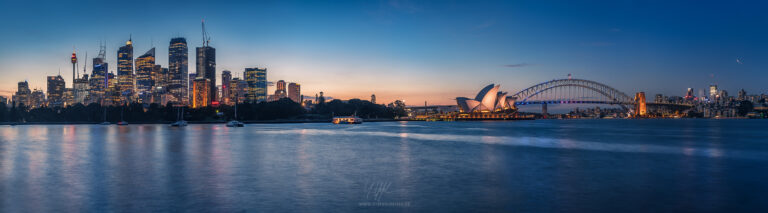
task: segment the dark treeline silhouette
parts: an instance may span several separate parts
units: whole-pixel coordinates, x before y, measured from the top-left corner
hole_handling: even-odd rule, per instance
[[[31,122],[84,123],[98,123],[106,121],[114,123],[122,120],[131,123],[166,123],[176,121],[182,109],[171,105],[145,104],[135,103],[119,106],[113,106],[103,107],[98,104],[92,104],[86,105],[78,104],[64,108],[39,108],[29,109],[21,103],[18,107],[0,104],[0,122]],[[303,106],[286,97],[277,101],[256,103],[242,103],[237,106],[237,120],[247,121],[293,119],[303,120],[312,119],[330,119],[332,115],[357,115],[364,118],[372,118],[391,119],[395,117],[404,115],[404,109],[391,108],[366,101],[357,99],[350,100],[346,103],[338,100],[318,104],[310,111],[305,110]],[[218,107],[209,107],[192,109],[185,106],[183,118],[188,121],[222,121],[234,119],[234,106],[223,105]]]

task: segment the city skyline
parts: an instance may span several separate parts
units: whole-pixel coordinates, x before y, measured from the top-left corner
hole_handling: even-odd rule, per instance
[[[205,18],[207,30],[212,35],[211,46],[217,49],[216,76],[229,69],[240,79],[246,67],[269,68],[269,82],[285,79],[301,83],[305,96],[321,92],[340,99],[356,98],[365,99],[374,93],[382,103],[404,98],[409,105],[432,104],[452,104],[457,94],[472,95],[476,87],[492,83],[500,84],[511,91],[519,91],[533,84],[572,74],[577,77],[600,81],[626,92],[683,96],[688,88],[694,88],[695,96],[712,84],[732,93],[744,88],[750,94],[766,93],[763,81],[767,74],[761,71],[768,65],[759,59],[767,55],[765,17],[756,7],[702,3],[701,7],[689,8],[683,3],[671,3],[659,8],[651,7],[661,3],[583,3],[569,7],[528,2],[501,3],[501,4],[457,2],[443,4],[405,1],[382,1],[377,2],[350,2],[334,5],[316,3],[296,4],[284,2],[235,3],[215,5],[207,12],[201,3],[183,4],[184,14],[177,17],[155,12],[178,3],[146,3],[157,9],[136,13],[126,21],[108,11],[134,9],[118,7],[112,3],[81,6],[54,2],[27,13],[20,13],[37,5],[20,2],[6,2],[2,16],[7,20],[21,20],[2,24],[7,29],[18,29],[7,34],[0,44],[7,47],[0,51],[0,71],[6,76],[0,80],[0,95],[10,97],[19,81],[29,80],[30,89],[46,89],[46,76],[56,75],[61,68],[68,89],[73,85],[68,76],[72,46],[76,48],[80,64],[87,62],[88,74],[92,73],[90,59],[82,58],[87,51],[92,58],[99,51],[99,42],[106,42],[106,62],[110,64],[110,73],[118,69],[116,50],[131,38],[134,57],[156,47],[155,64],[168,67],[168,42],[175,37],[185,37],[188,44],[188,73],[197,73],[193,49],[202,46],[199,24]],[[259,7],[268,19],[258,19],[237,13],[249,7]],[[53,17],[63,17],[62,20],[48,20]],[[649,13],[632,12],[635,8]]]

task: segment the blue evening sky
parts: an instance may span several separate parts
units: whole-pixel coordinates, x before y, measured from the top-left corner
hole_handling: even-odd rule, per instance
[[[107,41],[107,57],[111,71],[116,69],[116,50],[132,35],[136,57],[153,46],[157,48],[158,63],[167,68],[167,50],[170,37],[185,36],[190,47],[190,74],[195,72],[194,48],[201,45],[200,21],[205,18],[212,45],[217,49],[217,71],[230,70],[240,77],[245,67],[267,67],[269,81],[283,80],[301,83],[303,94],[312,96],[320,91],[337,98],[369,98],[374,92],[381,103],[404,98],[409,105],[434,104],[451,104],[456,96],[473,97],[480,88],[491,83],[502,84],[502,90],[512,93],[543,81],[566,77],[570,72],[575,77],[603,82],[629,94],[643,90],[650,97],[657,93],[682,96],[689,86],[698,91],[714,83],[734,94],[742,87],[750,93],[767,93],[768,87],[768,3],[761,1],[422,1],[399,0],[331,1],[105,1],[56,1],[0,0],[0,39],[0,91],[0,95],[9,95],[19,81],[28,80],[33,88],[45,89],[45,75],[56,75],[59,69],[70,87],[72,71],[69,56],[74,46],[82,63],[86,51],[90,59],[97,54],[99,41]]]

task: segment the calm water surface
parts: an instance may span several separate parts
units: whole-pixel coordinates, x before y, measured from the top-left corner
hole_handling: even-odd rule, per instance
[[[159,125],[104,126],[96,125],[54,125],[0,126],[0,212],[99,212],[103,211],[140,212],[178,210],[216,212],[249,211],[255,212],[310,211],[352,212],[361,211],[407,212],[442,211],[569,212],[620,211],[624,212],[663,211],[693,211],[702,212],[733,211],[768,212],[768,120],[538,120],[513,122],[390,122],[355,125],[309,124],[254,124],[241,128],[227,128],[222,125],[191,125],[182,129]]]

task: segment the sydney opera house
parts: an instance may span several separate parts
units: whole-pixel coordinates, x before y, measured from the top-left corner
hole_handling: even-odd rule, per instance
[[[465,113],[490,112],[494,112],[510,110],[515,110],[515,97],[507,96],[507,93],[499,91],[499,85],[490,84],[481,90],[473,100],[465,97],[457,97],[456,99],[460,112]]]

